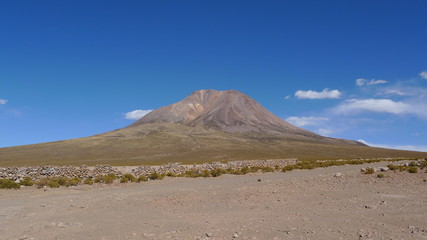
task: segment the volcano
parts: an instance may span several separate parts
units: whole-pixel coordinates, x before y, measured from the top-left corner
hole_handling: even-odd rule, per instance
[[[200,90],[194,92],[182,100],[174,104],[160,108],[151,112],[127,127],[89,137],[46,143],[4,148],[0,149],[0,166],[41,165],[51,164],[56,165],[100,164],[123,165],[160,164],[171,162],[194,163],[217,161],[298,158],[303,159],[343,159],[385,157],[411,157],[426,156],[423,153],[369,147],[357,141],[325,137],[289,124],[266,109],[253,99],[237,90],[220,91],[212,90]]]

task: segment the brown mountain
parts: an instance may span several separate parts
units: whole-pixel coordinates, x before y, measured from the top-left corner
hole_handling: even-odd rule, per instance
[[[347,143],[351,145],[364,145],[359,142],[324,137],[290,124],[273,114],[247,95],[235,90],[219,91],[209,89],[196,91],[181,101],[171,105],[163,107],[151,112],[128,127],[136,129],[144,124],[157,123],[175,123],[187,126],[194,127],[199,126],[204,128],[208,128],[230,133],[245,133],[247,134],[256,133],[291,139],[310,140],[328,142]]]
[[[369,147],[355,141],[324,137],[292,125],[279,118],[267,110],[254,100],[242,93],[234,90],[226,91],[200,90],[193,93],[179,102],[153,111],[129,126],[121,129],[89,137],[55,142],[5,148],[0,149],[0,166],[53,164],[57,165],[78,164],[86,164],[90,165],[103,163],[117,165],[159,164],[167,162],[179,162],[188,163],[225,160],[275,159],[296,157],[302,159],[334,159],[341,158],[350,159],[360,157],[426,157],[424,153],[375,148]]]

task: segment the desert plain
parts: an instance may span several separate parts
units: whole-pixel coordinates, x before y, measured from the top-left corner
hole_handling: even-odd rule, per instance
[[[384,178],[379,178],[374,174],[362,174],[359,170],[363,167],[385,167],[388,162],[379,162],[360,165],[348,165],[308,170],[295,170],[291,172],[256,173],[240,176],[226,174],[215,178],[167,178],[140,183],[80,185],[69,187],[39,189],[35,187],[25,187],[19,190],[0,190],[0,239],[260,239],[427,239],[427,174],[423,171],[415,173],[387,171]]]

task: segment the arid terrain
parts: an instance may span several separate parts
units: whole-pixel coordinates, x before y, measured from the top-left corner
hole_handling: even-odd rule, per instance
[[[0,167],[9,167],[47,165],[85,165],[108,164],[116,166],[160,165],[172,162],[181,162],[187,164],[222,161],[297,158],[301,160],[315,160],[402,157],[419,158],[427,157],[426,153],[419,152],[369,147],[357,141],[325,137],[292,125],[270,112],[253,99],[243,93],[233,90],[226,91],[206,90],[200,90],[194,92],[182,100],[169,106],[162,107],[151,112],[127,127],[88,137],[52,142],[4,148],[0,148]]]
[[[38,189],[34,187],[26,187],[20,190],[0,190],[0,239],[329,239],[427,239],[427,182],[427,174],[422,171],[414,173],[386,171],[384,178],[377,178],[375,174],[361,174],[360,168],[387,166],[386,162],[360,165],[349,165],[309,170],[299,170],[283,173],[258,173],[241,176],[225,175],[215,178],[168,178],[141,183],[81,185],[75,187],[51,189]],[[340,172],[343,176],[335,176]]]

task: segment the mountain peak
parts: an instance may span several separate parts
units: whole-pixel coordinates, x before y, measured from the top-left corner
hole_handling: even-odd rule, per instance
[[[153,111],[128,127],[135,127],[140,125],[149,123],[170,122],[184,124],[190,126],[202,126],[228,132],[243,132],[278,133],[296,133],[305,135],[318,136],[318,135],[291,125],[268,111],[252,98],[236,90],[219,91],[211,89],[197,90],[179,102]]]

